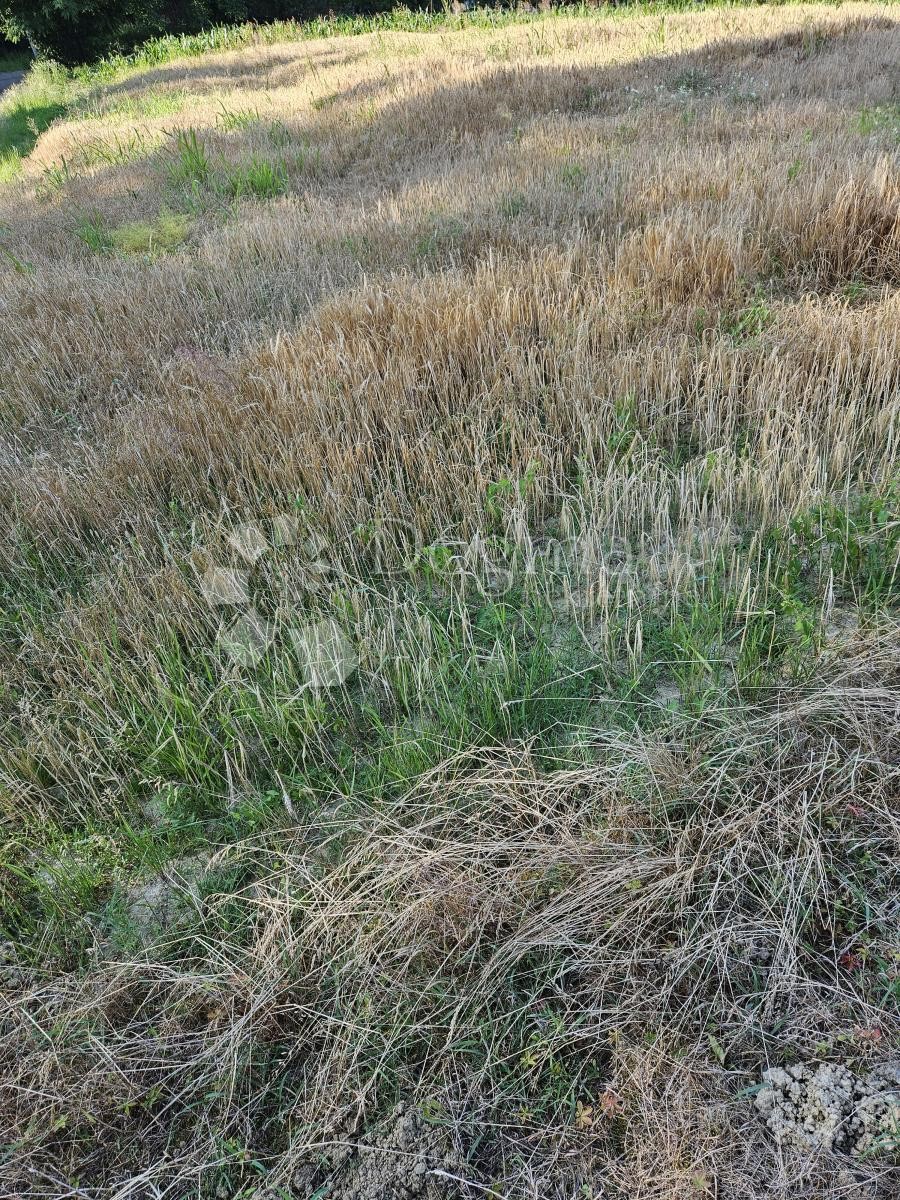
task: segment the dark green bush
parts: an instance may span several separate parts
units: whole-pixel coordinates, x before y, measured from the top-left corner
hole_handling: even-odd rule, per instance
[[[329,3],[324,0],[194,0],[0,0],[0,32],[15,40],[27,39],[34,51],[68,65],[88,62],[111,52],[127,52],[146,39],[164,34],[194,32],[209,26],[254,21],[263,22],[291,17],[308,18],[334,10],[346,12],[351,8],[369,11],[385,9],[389,5],[376,1],[357,5],[348,0]]]

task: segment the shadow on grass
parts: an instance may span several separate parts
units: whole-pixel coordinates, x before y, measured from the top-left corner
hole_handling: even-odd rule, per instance
[[[348,67],[364,57],[364,51],[355,47],[342,46],[330,53],[317,49],[314,60],[307,43],[283,43],[269,47],[243,62],[213,63],[201,58],[191,62],[151,68],[114,83],[101,85],[89,97],[139,96],[147,90],[156,91],[176,85],[201,94],[214,93],[226,88],[238,90],[245,87],[259,89],[261,85],[272,88],[295,86],[309,76],[334,66]]]
[[[18,104],[0,118],[0,179],[7,164],[16,164],[18,160],[31,152],[40,136],[56,118],[66,112],[66,106],[60,103],[37,102],[31,103],[25,101]]]

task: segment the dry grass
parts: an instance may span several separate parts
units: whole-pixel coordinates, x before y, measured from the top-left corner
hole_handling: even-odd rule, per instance
[[[0,187],[0,504],[9,534],[0,553],[0,896],[4,903],[0,1190],[13,1196],[268,1197],[344,1195],[337,1147],[377,1136],[397,1100],[416,1103],[453,1146],[454,1180],[429,1175],[430,1196],[674,1198],[896,1196],[897,1158],[804,1157],[771,1141],[746,1096],[768,1062],[879,1062],[897,1049],[898,482],[900,211],[897,129],[900,24],[891,5],[850,4],[573,18],[551,14],[511,27],[339,38],[209,55],[94,87],[38,139],[20,178]],[[222,564],[247,572],[254,603],[276,636],[262,661],[239,669],[226,658],[203,580]],[[339,622],[359,664],[340,688],[313,689],[290,633],[311,618]],[[250,555],[229,536],[257,522],[268,553]]]

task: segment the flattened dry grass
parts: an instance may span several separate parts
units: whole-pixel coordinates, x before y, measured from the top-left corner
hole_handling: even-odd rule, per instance
[[[583,17],[548,14],[520,24],[254,45],[93,82],[71,113],[42,132],[0,197],[0,504],[9,533],[0,556],[0,898],[3,902],[0,1187],[15,1195],[343,1196],[342,1170],[401,1100],[446,1132],[465,1177],[429,1176],[430,1196],[694,1198],[894,1196],[896,1157],[804,1156],[773,1143],[749,1099],[765,1065],[824,1059],[869,1065],[893,1054],[897,1038],[898,481],[900,209],[896,115],[900,25],[891,6],[854,4]],[[312,687],[296,630],[311,620],[337,624],[353,648],[353,669],[333,688]],[[221,629],[240,613],[268,632],[258,661],[230,661]]]

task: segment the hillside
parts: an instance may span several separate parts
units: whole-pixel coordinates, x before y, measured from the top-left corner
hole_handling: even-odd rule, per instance
[[[44,1197],[295,1200],[576,1200],[890,1200],[900,1194],[900,810],[900,172],[900,15],[890,3],[388,18],[354,34],[286,26],[214,34],[75,73],[41,65],[0,101],[0,691],[0,1195]]]

